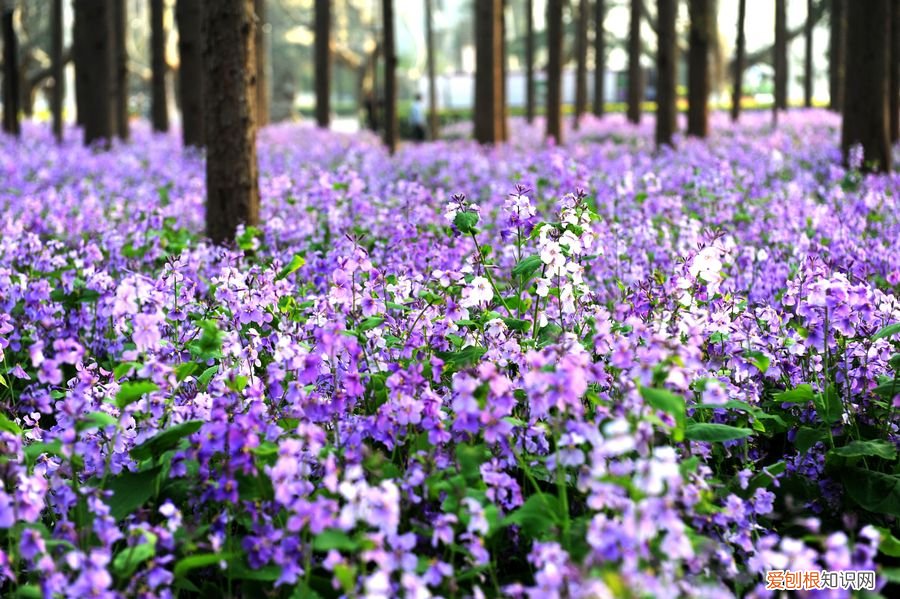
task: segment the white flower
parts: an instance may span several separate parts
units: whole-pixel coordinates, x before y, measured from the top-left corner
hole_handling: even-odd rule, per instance
[[[690,274],[694,277],[708,283],[716,283],[721,280],[721,276],[720,272],[723,267],[720,250],[711,246],[704,248],[695,256],[689,269]]]
[[[545,297],[548,295],[550,287],[550,280],[547,278],[538,278],[537,283],[536,294],[540,297]]]
[[[489,280],[484,277],[477,276],[472,279],[470,284],[463,290],[460,305],[464,307],[475,307],[481,304],[487,304],[493,297],[493,292]]]

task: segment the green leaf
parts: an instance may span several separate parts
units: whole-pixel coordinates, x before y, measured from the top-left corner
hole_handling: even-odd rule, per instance
[[[479,216],[477,212],[471,211],[458,211],[454,219],[454,224],[459,231],[464,234],[473,234],[477,231],[475,228],[479,221]]]
[[[557,341],[564,330],[555,323],[549,323],[538,331],[537,340],[538,347],[545,347]]]
[[[761,374],[765,374],[768,370],[770,363],[770,358],[761,352],[753,350],[755,351],[744,351],[744,357],[758,369]]]
[[[675,428],[673,432],[673,437],[676,442],[683,440],[685,427],[685,400],[680,396],[675,394],[668,390],[660,388],[640,387],[640,393],[644,400],[651,406],[656,409],[667,413],[673,416],[676,422]]]
[[[542,261],[539,255],[531,255],[524,258],[513,268],[512,273],[513,276],[519,278],[523,284],[528,282],[542,266]]]
[[[780,403],[788,403],[803,404],[813,400],[814,398],[814,394],[811,385],[807,384],[801,384],[794,388],[774,395],[774,399]]]
[[[375,328],[381,325],[386,320],[382,317],[370,316],[362,321],[357,328],[357,331],[364,332]]]
[[[4,431],[10,433],[14,435],[21,435],[23,431],[19,425],[2,413],[0,413],[0,431]]]
[[[547,534],[551,527],[561,521],[560,505],[556,496],[545,493],[537,493],[528,498],[522,505],[507,516],[502,522],[502,526],[515,525],[520,527],[528,539],[541,539]]]
[[[831,455],[835,455],[848,458],[875,456],[888,460],[894,460],[897,456],[896,446],[884,440],[854,440],[845,446],[833,449],[828,452]]]
[[[113,495],[107,502],[110,508],[111,514],[116,520],[121,520],[139,508],[155,495],[157,478],[162,468],[158,466],[147,470],[136,472],[125,472],[108,480],[106,484],[106,488],[113,491]]]
[[[44,599],[45,596],[40,587],[34,584],[23,584],[16,591],[15,597],[18,599]]]
[[[282,268],[276,276],[276,280],[281,280],[298,270],[306,264],[305,258],[299,254],[295,254],[292,258],[291,262]]]
[[[214,365],[205,369],[197,379],[199,384],[204,387],[208,384],[212,377],[216,374],[218,370],[218,366]]]
[[[884,327],[874,334],[872,338],[873,341],[893,336],[900,332],[900,323],[893,323]]]
[[[481,480],[480,466],[490,455],[483,444],[475,445],[469,445],[461,444],[456,446],[455,452],[457,461],[459,465],[461,474],[465,477],[466,481],[471,484]]]
[[[206,553],[193,555],[183,558],[176,563],[174,569],[174,576],[181,577],[193,570],[216,565],[223,561],[227,563],[240,556],[240,553],[234,552],[228,553]]]
[[[692,441],[713,442],[721,442],[735,440],[745,438],[751,435],[753,431],[750,429],[715,423],[695,423],[687,425],[685,432],[685,438]]]
[[[857,467],[852,467],[843,470],[842,480],[846,493],[860,506],[871,512],[890,514],[896,517],[900,517],[900,476],[880,473]]]
[[[527,331],[531,326],[531,322],[521,319],[511,318],[507,317],[503,317],[502,319],[509,329],[521,332]]]
[[[453,367],[459,369],[476,364],[481,357],[486,353],[486,349],[478,346],[470,346],[455,352],[436,352],[436,354],[445,364]]]
[[[117,419],[104,412],[97,411],[89,413],[80,419],[76,425],[76,431],[82,431],[96,428],[103,429],[109,426],[113,426],[118,423]]]
[[[806,427],[802,427],[795,433],[794,444],[800,454],[805,453],[817,443],[823,441],[828,438],[828,432],[822,429]]]
[[[114,368],[113,373],[114,379],[118,380],[126,376],[135,368],[139,367],[141,365],[136,362],[124,362],[119,364]]]
[[[131,450],[130,454],[134,459],[139,461],[159,456],[165,452],[176,447],[182,439],[198,431],[203,426],[203,421],[199,420],[191,420],[179,424],[166,429]]]
[[[891,557],[900,557],[900,540],[893,536],[892,532],[889,529],[881,527],[876,527],[880,535],[879,551],[884,554]]]
[[[313,550],[325,552],[334,549],[341,551],[352,552],[357,550],[358,544],[343,531],[339,529],[331,528],[327,528],[315,536],[313,540]]]
[[[159,389],[158,385],[150,381],[135,381],[122,383],[115,399],[116,406],[121,410],[140,399],[145,395]]]
[[[843,412],[843,405],[840,398],[833,385],[829,385],[824,392],[816,394],[813,401],[818,415],[824,423],[831,424],[840,420]]]
[[[112,566],[117,576],[124,579],[128,578],[132,575],[139,565],[151,558],[155,555],[155,543],[146,542],[131,547],[127,547],[119,552],[113,560]]]
[[[183,381],[188,377],[192,375],[199,367],[198,363],[192,362],[186,362],[176,366],[174,370],[176,375],[176,379],[179,383]]]

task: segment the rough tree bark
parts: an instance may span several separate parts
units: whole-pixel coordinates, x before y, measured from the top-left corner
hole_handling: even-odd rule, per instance
[[[641,49],[640,29],[641,25],[641,8],[642,0],[630,0],[630,18],[628,44],[628,74],[627,97],[627,117],[629,121],[636,124],[640,122],[641,114],[641,103],[643,95],[643,77],[640,63]]]
[[[657,0],[658,24],[658,50],[657,65],[658,69],[656,131],[656,142],[658,147],[664,145],[672,145],[672,138],[676,128],[676,101],[677,49],[676,23],[678,8],[678,0]]]
[[[65,87],[64,78],[63,47],[63,7],[62,0],[53,0],[51,7],[51,63],[53,82],[53,87],[51,97],[52,129],[57,142],[61,143],[63,139],[63,104]]]
[[[389,153],[393,154],[396,150],[398,134],[398,127],[396,97],[397,92],[396,81],[396,69],[397,59],[395,45],[394,10],[393,0],[382,0],[382,11],[383,41],[385,68],[384,115],[384,141]]]
[[[690,29],[689,36],[688,126],[687,131],[688,135],[704,138],[708,133],[708,99],[710,86],[709,77],[709,55],[712,41],[714,22],[714,12],[711,5],[714,0],[689,0]]]
[[[805,21],[805,46],[804,69],[804,106],[808,108],[812,107],[813,83],[814,72],[813,67],[813,0],[807,0],[807,17]]]
[[[328,128],[330,121],[330,89],[331,67],[330,36],[331,23],[330,0],[315,0],[315,36],[314,40],[315,50],[315,84],[316,102],[315,111],[317,127]]]
[[[427,56],[427,66],[429,109],[428,116],[430,139],[434,140],[439,137],[439,124],[437,106],[436,70],[435,63],[435,51],[433,29],[433,0],[425,0],[425,21]]]
[[[270,117],[270,106],[268,74],[268,60],[266,38],[267,11],[266,0],[255,0],[254,5],[256,17],[256,36],[255,40],[256,58],[257,97],[256,101],[257,111],[257,127],[261,127],[269,123]]]
[[[736,53],[733,66],[734,70],[734,76],[731,111],[731,118],[733,122],[737,122],[740,116],[744,68],[745,70],[746,48],[745,20],[746,12],[746,0],[740,0],[738,10]]]
[[[562,57],[563,49],[562,22],[562,0],[548,0],[546,20],[548,52],[548,61],[546,77],[547,82],[546,105],[546,138],[552,138],[558,144],[562,143],[561,100]]]
[[[845,73],[846,39],[846,5],[845,0],[831,0],[829,63],[829,91],[830,97],[829,106],[832,111],[841,112],[843,105],[844,78]]]
[[[535,115],[534,62],[534,29],[533,0],[526,0],[526,20],[525,58],[526,80],[526,118],[528,123],[532,123]]]
[[[775,44],[773,48],[774,82],[774,111],[787,110],[788,61],[787,56],[787,33],[786,0],[775,0],[776,13],[775,18]]]
[[[14,2],[0,2],[0,10],[2,18],[3,60],[3,131],[16,136],[20,135],[19,108],[19,76],[18,45],[14,25]]]
[[[81,56],[76,65],[76,69],[81,71],[82,98],[83,102],[78,114],[83,115],[84,143],[90,145],[99,142],[107,146],[115,131],[115,113],[113,105],[114,97],[113,81],[115,76],[113,38],[114,25],[111,2],[104,0],[93,2],[75,2],[75,17],[76,27],[80,29]]]
[[[115,95],[114,107],[116,122],[116,135],[123,140],[127,140],[129,136],[128,85],[128,57],[126,43],[127,21],[127,9],[125,0],[112,0],[113,8],[114,31],[115,37],[113,43],[114,47],[115,77],[114,91]]]
[[[846,3],[847,22],[846,68],[843,107],[842,147],[845,163],[849,164],[851,151],[857,143],[863,146],[863,169],[887,172],[891,170],[891,150],[889,140],[888,93],[888,64],[890,57],[889,41],[890,29],[890,0],[867,0],[866,2],[854,1]]]
[[[480,0],[475,6],[476,65],[475,82],[474,138],[481,144],[494,144],[503,140],[503,122],[504,117],[503,90],[504,81],[503,72],[503,0]]]
[[[202,147],[205,143],[204,90],[205,71],[203,57],[203,38],[202,27],[203,17],[202,0],[177,0],[175,16],[179,33],[179,85],[181,101],[183,145],[187,146]]]
[[[587,63],[588,41],[588,29],[589,13],[588,0],[580,0],[578,4],[578,11],[576,35],[576,83],[573,128],[578,129],[580,118],[586,112],[587,98]]]
[[[151,68],[152,72],[151,99],[152,125],[155,132],[168,132],[168,119],[166,81],[167,67],[165,53],[164,0],[151,0]]]
[[[256,146],[256,95],[255,24],[253,0],[217,0],[203,2],[204,31],[205,101],[206,131],[215,132],[207,138],[206,167],[207,197],[206,222],[207,234],[213,242],[221,244],[233,240],[238,225],[256,226],[259,220],[259,201]]]
[[[592,107],[593,114],[598,117],[602,116],[604,112],[605,96],[604,98],[605,88],[604,82],[605,74],[605,32],[604,28],[605,12],[605,0],[595,0],[594,5],[594,57],[595,61],[594,78],[594,91]]]

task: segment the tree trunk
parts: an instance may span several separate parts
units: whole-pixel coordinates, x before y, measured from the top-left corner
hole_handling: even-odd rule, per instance
[[[546,24],[548,51],[548,58],[546,78],[547,82],[546,105],[546,136],[553,139],[558,144],[562,144],[561,99],[562,57],[563,51],[562,20],[562,0],[548,0]]]
[[[127,20],[127,9],[125,0],[112,0],[113,8],[114,32],[114,42],[115,82],[114,86],[115,92],[114,107],[116,122],[116,133],[120,139],[127,140],[129,136],[128,79],[128,57],[126,44]]]
[[[746,37],[745,32],[746,0],[740,0],[738,10],[736,53],[734,64],[734,83],[732,97],[731,116],[732,122],[737,122],[740,115],[741,105],[743,78],[746,56]]]
[[[895,2],[890,5],[891,15],[891,24],[890,37],[891,49],[889,67],[890,71],[889,80],[889,126],[890,140],[892,144],[900,141],[900,3]]]
[[[578,4],[578,15],[576,25],[576,82],[573,127],[577,131],[581,117],[586,112],[587,98],[587,62],[588,40],[588,23],[589,17],[588,0],[580,0]]]
[[[503,140],[503,122],[504,117],[503,94],[504,79],[503,74],[503,0],[483,0],[476,3],[475,11],[476,60],[474,122],[474,137],[481,144],[494,144]]]
[[[506,4],[507,0],[500,0],[500,14],[499,18],[500,26],[500,38],[499,47],[501,70],[501,78],[499,83],[500,101],[499,99],[500,136],[500,141],[506,141],[508,137],[507,121],[506,114],[507,98],[506,94],[507,70],[506,39]]]
[[[688,97],[689,105],[687,135],[704,138],[708,135],[708,99],[710,86],[709,79],[709,65],[708,61],[714,26],[714,14],[711,6],[712,0],[689,0],[690,31],[689,36],[689,66]]]
[[[63,139],[63,104],[65,87],[64,78],[63,39],[63,7],[62,0],[53,0],[51,7],[51,62],[53,85],[51,100],[52,125],[54,136],[59,144]]]
[[[398,129],[396,97],[397,90],[396,83],[396,69],[397,59],[395,47],[394,9],[393,0],[382,0],[382,16],[385,69],[384,116],[384,142],[390,154],[395,153],[397,145]]]
[[[842,112],[845,69],[846,41],[846,7],[845,0],[831,0],[831,15],[829,61],[829,79],[830,109],[837,112]]]
[[[114,29],[112,4],[110,0],[99,0],[95,2],[75,2],[75,20],[82,36],[82,56],[76,68],[82,71],[84,144],[89,145],[99,141],[107,146],[115,131],[114,88],[115,69],[114,64],[114,50],[112,42]]]
[[[181,100],[182,134],[184,146],[202,147],[205,143],[204,86],[205,73],[203,54],[203,36],[202,27],[203,17],[202,0],[177,0],[175,11],[176,20],[179,33],[179,85]]]
[[[19,74],[18,45],[14,25],[14,13],[15,5],[11,3],[7,5],[0,2],[0,9],[2,9],[3,64],[3,131],[16,136],[20,135],[19,108]]]
[[[812,18],[813,8],[813,0],[807,0],[807,17],[805,23],[805,37],[804,90],[804,106],[811,109],[812,105],[814,69],[813,62],[813,28],[814,26]]]
[[[152,111],[152,121],[153,131],[164,132],[168,131],[168,119],[166,81],[167,67],[165,55],[165,44],[166,34],[164,26],[164,0],[151,0],[151,55],[152,83],[151,97]]]
[[[204,82],[206,131],[216,133],[207,137],[206,168],[207,198],[206,217],[207,235],[217,244],[231,241],[239,225],[254,226],[259,223],[259,201],[256,144],[256,93],[255,24],[253,0],[217,0],[203,2],[203,28],[205,39],[203,60],[206,71]]]
[[[630,19],[628,45],[628,75],[627,98],[627,117],[629,121],[636,124],[640,122],[641,116],[641,102],[643,98],[643,76],[640,63],[641,49],[640,31],[641,27],[641,0],[631,0],[630,5],[631,10]]]
[[[891,169],[891,150],[889,141],[888,90],[890,47],[890,0],[847,1],[847,36],[842,138],[842,146],[845,163],[850,164],[851,149],[857,144],[863,145],[863,169],[887,172]]]
[[[331,23],[330,8],[331,0],[315,0],[315,33],[314,37],[315,51],[315,82],[316,104],[315,111],[317,126],[321,128],[328,128],[330,121],[330,89],[331,67],[330,36]]]
[[[676,116],[677,112],[676,97],[677,58],[678,52],[676,30],[676,23],[678,8],[678,0],[657,0],[658,40],[658,58],[656,138],[657,146],[672,145],[672,138],[676,128]]]
[[[90,67],[87,55],[88,38],[87,34],[88,28],[83,14],[87,7],[82,3],[73,1],[73,36],[72,46],[73,62],[75,73],[76,125],[83,127],[86,115],[89,110],[87,99],[87,72]]]
[[[775,22],[775,44],[773,48],[774,55],[773,59],[774,69],[774,99],[775,103],[774,110],[787,110],[788,63],[787,56],[787,31],[786,8],[786,0],[775,0],[776,11]]]
[[[435,64],[435,53],[433,29],[433,0],[425,0],[425,21],[427,56],[427,68],[429,108],[428,119],[430,134],[430,139],[434,140],[438,139],[440,131],[438,116],[437,105],[436,71]]]
[[[534,29],[533,0],[526,0],[526,21],[525,58],[526,80],[526,119],[529,124],[533,122],[535,114],[535,97],[534,74]]]
[[[595,62],[594,77],[594,93],[592,107],[592,111],[595,116],[599,117],[604,114],[605,95],[605,87],[604,83],[605,73],[605,31],[604,27],[605,13],[605,0],[594,0],[594,58]]]
[[[254,5],[256,17],[256,37],[255,42],[256,58],[257,97],[256,101],[257,111],[257,127],[268,125],[270,118],[268,63],[266,36],[267,15],[266,0],[255,0]]]

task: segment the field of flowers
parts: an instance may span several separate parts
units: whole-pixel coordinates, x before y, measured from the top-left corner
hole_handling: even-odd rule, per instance
[[[838,118],[823,112],[796,112],[771,131],[768,115],[748,115],[739,128],[715,121],[710,142],[681,140],[677,150],[653,152],[651,122],[636,130],[615,117],[585,123],[563,148],[541,145],[541,128],[514,121],[512,144],[490,151],[463,140],[406,146],[391,159],[373,138],[341,136],[295,125],[271,127],[260,134],[262,225],[241,231],[237,246],[227,251],[203,241],[203,161],[171,139],[138,131],[132,144],[95,154],[72,143],[58,147],[35,125],[0,145],[0,596],[36,597],[688,597],[771,596],[762,576],[768,570],[877,570],[876,594],[900,579],[900,464],[897,459],[900,416],[900,177],[866,176],[840,168]],[[849,596],[848,589],[813,596]]]

